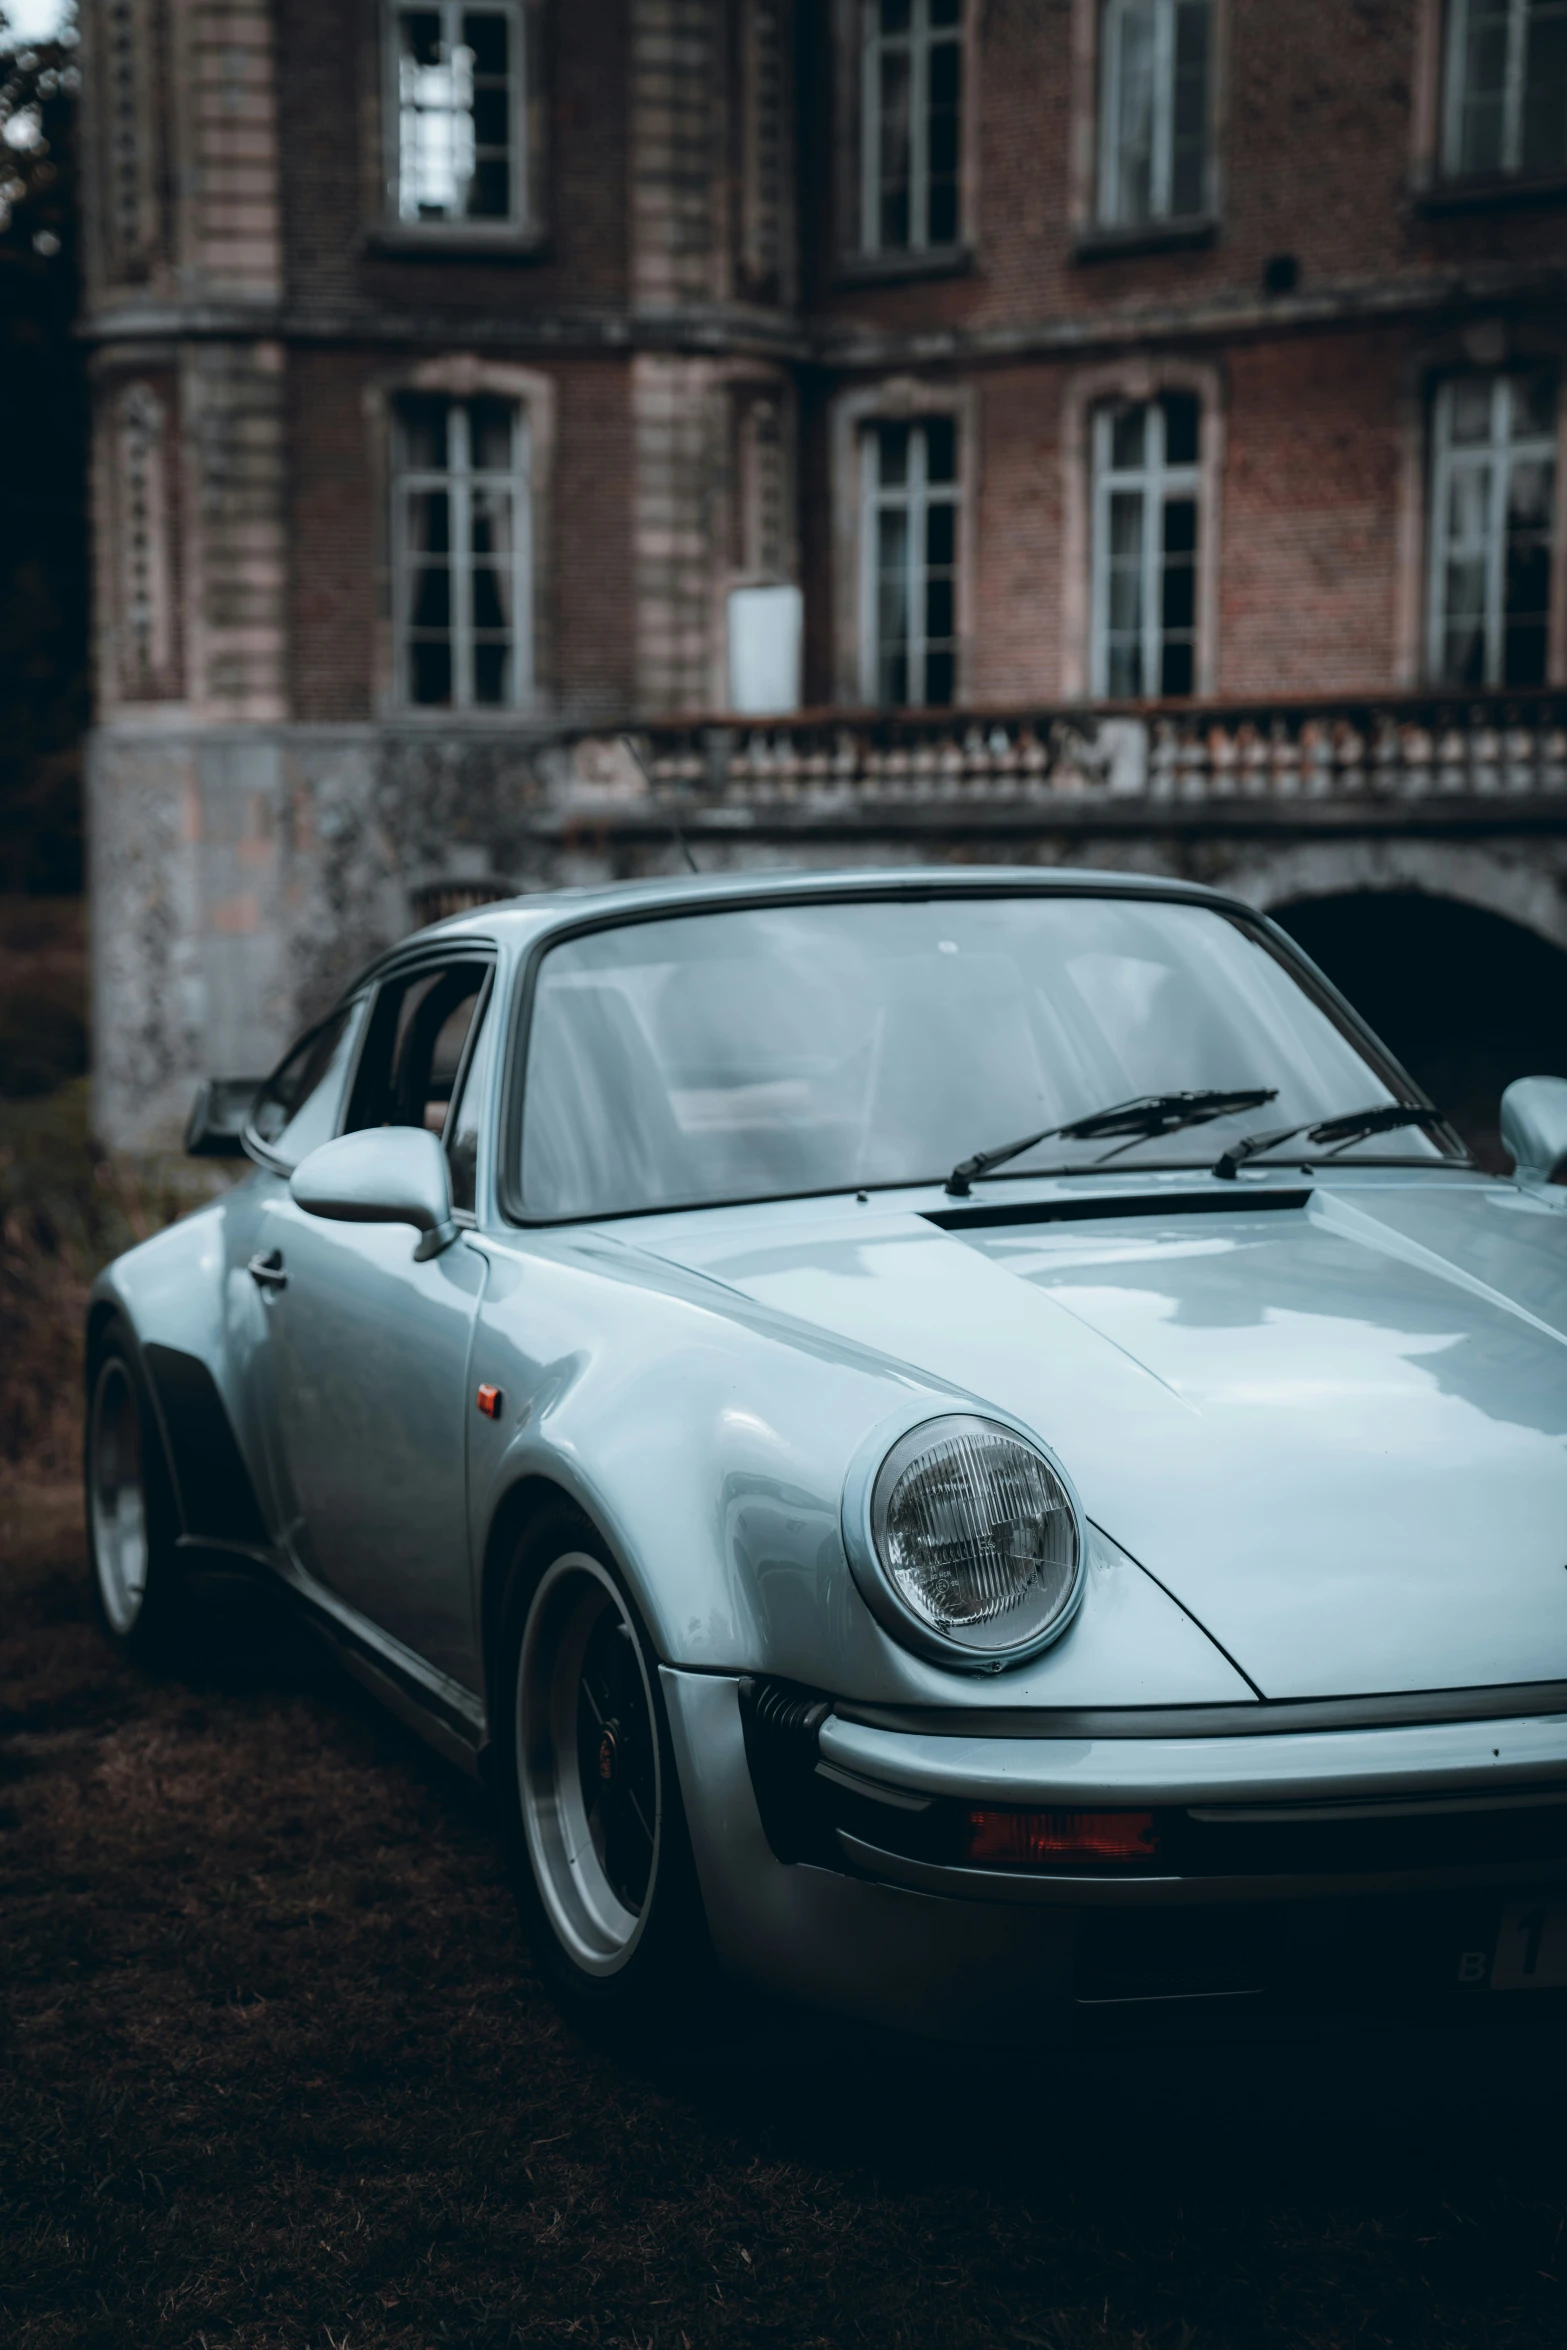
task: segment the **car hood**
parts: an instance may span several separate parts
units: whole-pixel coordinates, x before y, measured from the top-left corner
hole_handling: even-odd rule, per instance
[[[1075,1477],[1086,1511],[1203,1625],[1266,1697],[1289,1699],[1567,1679],[1567,1216],[1506,1186],[1441,1174],[1281,1192],[1168,1186],[1097,1201],[1059,1195],[1000,1223],[859,1207],[790,1220],[784,1210],[642,1227],[640,1243],[759,1301],[887,1354],[1020,1416],[1049,1442]]]

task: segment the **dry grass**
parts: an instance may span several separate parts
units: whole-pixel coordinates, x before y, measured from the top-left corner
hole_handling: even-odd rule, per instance
[[[152,2344],[374,2350],[495,2346],[909,2345],[1112,2350],[1395,2343],[1417,2350],[1542,2350],[1567,2336],[1560,2272],[1567,2170],[1558,2124],[1563,2068],[1542,2072],[1537,2045],[1417,2042],[1375,2058],[1318,2051],[1191,2049],[1160,2060],[1132,2050],[1104,2067],[996,2069],[742,2008],[707,2045],[642,2061],[582,2043],[559,2022],[520,1948],[480,1798],[251,1602],[233,1601],[187,1678],[151,1681],[119,1664],[89,1624],[74,1495],[12,1484],[0,1536],[0,2338],[13,2350]]]
[[[98,1268],[121,1250],[159,1230],[227,1180],[218,1163],[140,1162],[102,1150],[88,1135],[86,1079],[77,1079],[50,1094],[0,1101],[0,1476],[24,1466],[33,1478],[71,1476],[79,1447],[82,1327],[88,1289]]]

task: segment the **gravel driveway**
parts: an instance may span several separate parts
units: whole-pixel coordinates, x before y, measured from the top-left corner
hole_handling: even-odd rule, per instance
[[[554,2015],[520,1946],[478,1795],[252,1604],[234,1603],[198,1670],[158,1685],[107,1654],[88,1622],[75,1500],[57,1489],[0,1491],[0,2342],[10,2345],[320,2346],[549,2345],[1024,2346],[1255,2350],[1256,2345],[1552,2346],[1567,2340],[1563,2040],[1423,2039],[1360,2054],[1312,2047],[1123,2052],[1101,2074],[948,2057],[738,2007],[702,2044],[636,2064],[576,2038]]]

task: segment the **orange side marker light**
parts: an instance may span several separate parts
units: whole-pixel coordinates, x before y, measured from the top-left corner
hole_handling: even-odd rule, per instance
[[[503,1398],[502,1392],[496,1385],[482,1384],[478,1387],[476,1397],[477,1407],[481,1413],[492,1420],[498,1420],[501,1413]]]
[[[1024,1812],[970,1810],[966,1824],[966,1856],[970,1861],[998,1865],[1044,1865],[1072,1861],[1132,1863],[1156,1858],[1160,1845],[1153,1814],[1132,1812],[1110,1813],[1058,1811]]]

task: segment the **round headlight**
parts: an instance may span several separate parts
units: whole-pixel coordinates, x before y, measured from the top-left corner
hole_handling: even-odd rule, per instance
[[[924,1423],[891,1447],[875,1478],[870,1505],[870,1533],[884,1577],[911,1624],[933,1636],[945,1652],[962,1651],[977,1665],[1000,1665],[1032,1654],[1066,1625],[1079,1595],[1082,1544],[1077,1509],[1062,1477],[1045,1454],[1010,1427],[978,1416],[955,1415]]]

